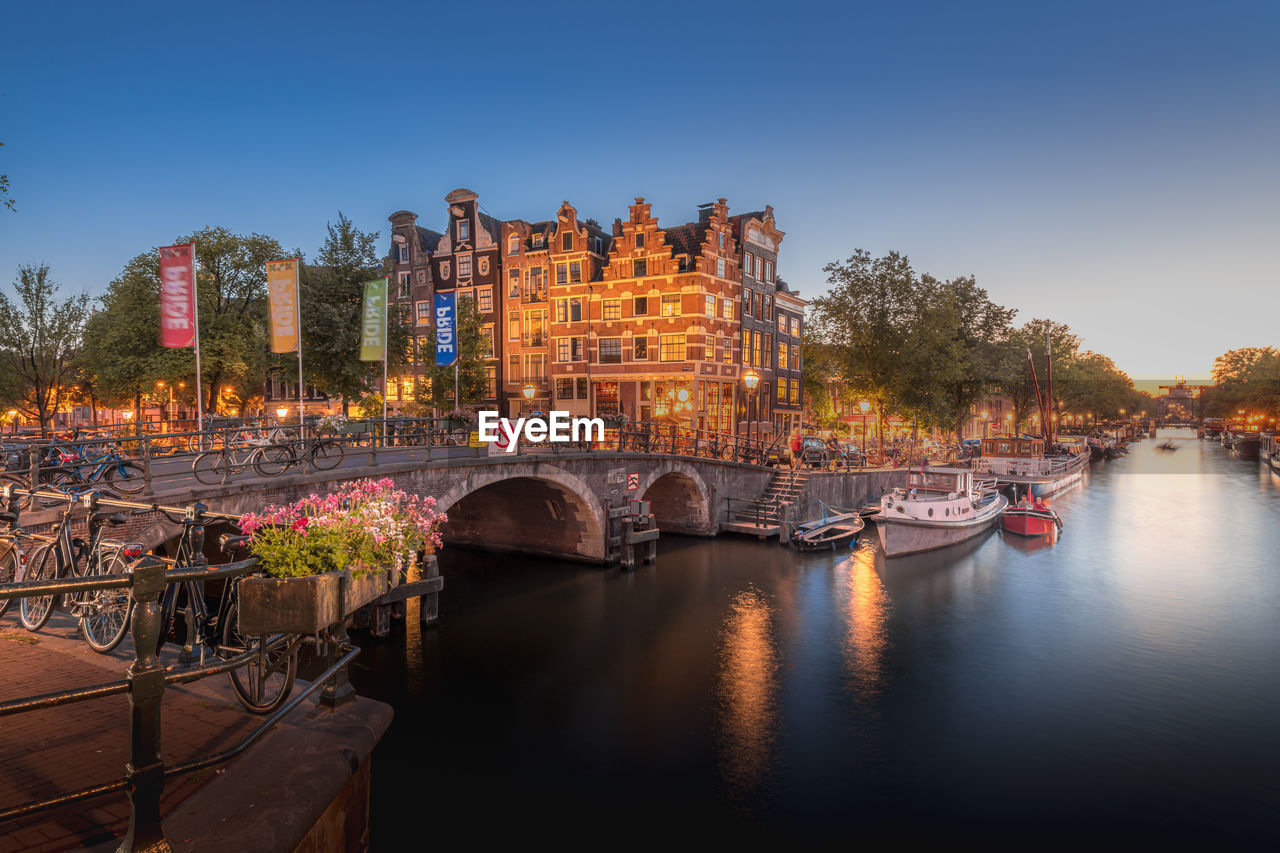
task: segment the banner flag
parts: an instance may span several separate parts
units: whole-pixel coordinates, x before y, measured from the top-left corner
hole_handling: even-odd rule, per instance
[[[436,340],[436,366],[449,366],[454,364],[457,358],[456,323],[456,293],[452,292],[434,293],[434,316]]]
[[[386,279],[378,279],[365,282],[364,289],[360,361],[384,361],[386,345]]]
[[[285,353],[297,351],[299,347],[298,336],[298,267],[297,260],[270,261],[266,264],[269,305],[269,321],[272,353]]]
[[[197,339],[195,315],[194,258],[194,243],[160,248],[161,283],[160,288],[160,326],[159,343],[161,347],[174,348],[197,347]]]

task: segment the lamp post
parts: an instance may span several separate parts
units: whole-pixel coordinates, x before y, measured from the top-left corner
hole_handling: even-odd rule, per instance
[[[755,406],[757,391],[760,380],[760,375],[753,369],[748,371],[743,377],[743,381],[746,388],[750,395],[751,404],[748,408],[748,438],[751,438],[751,425],[752,411]]]
[[[593,285],[588,284],[588,296],[586,301],[585,310],[587,325],[587,332],[584,344],[584,356],[586,360],[586,374],[588,381],[587,410],[587,417],[594,417],[594,389],[591,370],[591,350],[590,346],[591,330],[591,306],[593,294]]]
[[[862,400],[858,402],[861,415],[862,437],[861,451],[864,466],[866,463],[867,454],[866,439],[866,417],[871,405],[869,401]]]
[[[281,406],[275,410],[278,420],[278,422],[282,424],[288,415],[289,411],[287,407]]]
[[[525,399],[527,408],[531,413],[531,403],[536,391],[535,387],[531,382],[522,388],[522,394]]]
[[[984,410],[981,414],[983,421],[983,427],[982,436],[984,439],[987,437],[987,433],[989,421],[989,411]]]

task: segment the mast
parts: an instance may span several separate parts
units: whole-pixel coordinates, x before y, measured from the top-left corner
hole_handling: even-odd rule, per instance
[[[1047,449],[1050,445],[1049,416],[1045,402],[1045,398],[1041,391],[1036,373],[1031,350],[1028,346],[1027,352],[1030,369],[1041,419],[1041,430]]]
[[[1047,385],[1046,397],[1047,411],[1041,415],[1044,419],[1046,434],[1046,450],[1052,445],[1054,436],[1054,428],[1051,415],[1051,411],[1053,404],[1052,379],[1053,378],[1050,330],[1046,328]]]

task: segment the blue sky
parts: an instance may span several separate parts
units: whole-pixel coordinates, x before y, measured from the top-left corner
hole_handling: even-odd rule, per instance
[[[1019,309],[1018,321],[1046,316],[1065,322],[1134,377],[1206,376],[1216,354],[1237,346],[1279,344],[1280,288],[1280,2],[1161,3],[605,4],[224,3],[213,7],[75,3],[9,8],[0,75],[0,172],[8,174],[19,212],[0,211],[0,284],[9,285],[19,264],[46,262],[66,289],[99,293],[130,257],[208,224],[272,235],[287,247],[314,254],[338,211],[387,239],[387,214],[407,207],[438,230],[448,190],[474,188],[488,212],[503,218],[549,219],[563,199],[606,225],[640,194],[669,225],[693,219],[697,204],[723,196],[739,212],[773,204],[785,239],[779,272],[807,297],[825,289],[822,267],[859,249],[906,252],[917,269],[942,277],[972,273],[997,302]],[[184,9],[217,9],[216,18]]]

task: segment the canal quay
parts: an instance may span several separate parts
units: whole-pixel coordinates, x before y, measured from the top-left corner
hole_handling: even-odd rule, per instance
[[[629,839],[847,839],[1010,842],[1191,841],[1229,847],[1269,843],[1280,811],[1280,684],[1277,551],[1280,547],[1280,477],[1184,430],[1162,431],[1117,460],[1091,463],[1084,481],[1050,499],[1065,525],[1056,545],[990,533],[945,550],[884,561],[870,535],[849,551],[806,554],[748,537],[662,537],[656,562],[629,573],[562,561],[446,548],[439,557],[446,585],[438,628],[424,630],[410,617],[388,642],[363,638],[351,679],[361,694],[394,706],[395,718],[373,755],[372,840],[383,847],[421,835],[425,818],[434,837],[535,838],[582,843],[621,833]]]

